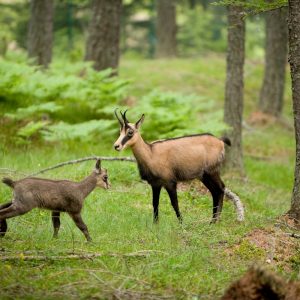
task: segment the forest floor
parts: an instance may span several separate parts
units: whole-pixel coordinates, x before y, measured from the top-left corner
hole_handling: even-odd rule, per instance
[[[160,205],[160,221],[157,226],[152,223],[151,191],[148,185],[140,181],[135,163],[125,162],[103,162],[103,167],[108,169],[112,186],[110,190],[97,189],[87,198],[83,212],[83,217],[90,231],[93,242],[87,243],[68,215],[63,215],[58,239],[52,239],[52,226],[49,211],[34,210],[27,214],[8,221],[9,230],[5,238],[0,240],[0,299],[76,299],[81,298],[106,299],[218,299],[231,282],[241,276],[249,266],[256,264],[261,265],[280,273],[287,279],[300,279],[300,241],[285,234],[297,231],[282,215],[289,209],[293,182],[294,158],[294,134],[292,128],[290,90],[288,77],[285,98],[284,118],[279,122],[255,112],[262,76],[262,61],[247,61],[245,71],[245,96],[244,155],[246,178],[241,178],[229,172],[223,175],[226,186],[239,195],[245,206],[245,222],[239,224],[232,204],[225,200],[221,222],[210,226],[212,200],[206,189],[196,182],[186,183],[179,189],[179,204],[184,220],[182,225],[178,224],[166,193],[163,190]],[[201,58],[189,59],[159,60],[155,61],[122,59],[120,77],[133,79],[132,104],[141,96],[154,88],[203,95],[215,101],[222,108],[225,77],[225,58],[212,55]],[[1,149],[0,166],[29,173],[60,162],[90,155],[115,156],[131,155],[129,149],[122,153],[115,153],[111,147],[117,137],[112,137],[111,144],[97,143],[93,145],[73,143],[25,147],[16,149]],[[91,172],[94,162],[88,162],[54,170],[42,176],[49,178],[79,180]],[[0,185],[1,204],[11,199],[12,193],[8,187]]]

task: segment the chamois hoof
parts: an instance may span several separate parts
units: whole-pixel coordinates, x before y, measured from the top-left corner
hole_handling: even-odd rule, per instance
[[[209,224],[212,225],[210,224],[214,224],[218,222],[220,220],[217,218],[212,218],[212,219]]]

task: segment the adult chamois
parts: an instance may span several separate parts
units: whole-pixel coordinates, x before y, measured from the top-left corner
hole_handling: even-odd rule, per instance
[[[180,222],[182,221],[181,215],[179,210],[177,194],[177,182],[195,179],[201,180],[211,193],[213,200],[213,214],[211,222],[215,222],[219,219],[222,209],[225,185],[220,177],[220,166],[224,159],[225,151],[224,144],[231,145],[229,138],[218,138],[209,133],[186,136],[157,141],[150,143],[145,142],[139,132],[139,130],[144,120],[144,113],[141,117],[135,124],[128,121],[126,117],[126,111],[121,113],[122,121],[119,117],[115,109],[115,113],[120,125],[120,135],[113,147],[118,151],[122,151],[125,147],[130,147],[137,161],[138,166],[141,178],[149,183],[152,187],[153,203],[154,222],[158,221],[158,210],[160,193],[162,186],[166,189],[170,198],[171,203]]]
[[[81,212],[85,198],[98,186],[107,189],[109,186],[107,171],[106,169],[101,169],[100,160],[98,158],[95,168],[91,174],[80,182],[75,182],[67,180],[53,180],[31,177],[15,181],[9,178],[3,178],[2,182],[11,187],[14,192],[13,200],[7,203],[0,205],[0,236],[4,236],[7,230],[7,226],[6,219],[24,214],[37,207],[40,208],[52,210],[52,219],[54,230],[53,237],[57,237],[60,226],[60,212],[66,212],[70,215],[77,226],[83,233],[89,242],[91,239],[87,227],[83,221],[81,216]]]

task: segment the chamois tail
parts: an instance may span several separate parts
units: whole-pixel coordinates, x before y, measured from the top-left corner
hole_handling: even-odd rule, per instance
[[[2,179],[2,182],[12,188],[13,188],[15,183],[12,179],[6,177]]]
[[[231,141],[228,137],[224,136],[220,138],[223,142],[229,146],[231,146]]]

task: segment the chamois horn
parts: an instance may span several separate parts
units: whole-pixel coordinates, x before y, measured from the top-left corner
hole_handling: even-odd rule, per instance
[[[123,124],[119,117],[117,113],[118,108],[116,108],[114,112],[116,117],[119,122],[121,127],[123,126]]]
[[[126,114],[128,110],[127,108],[123,114],[121,110],[121,115],[123,119],[125,124],[128,124],[129,122],[126,117]]]
[[[96,170],[100,171],[101,169],[101,160],[99,157],[96,162],[95,169],[96,167]]]

